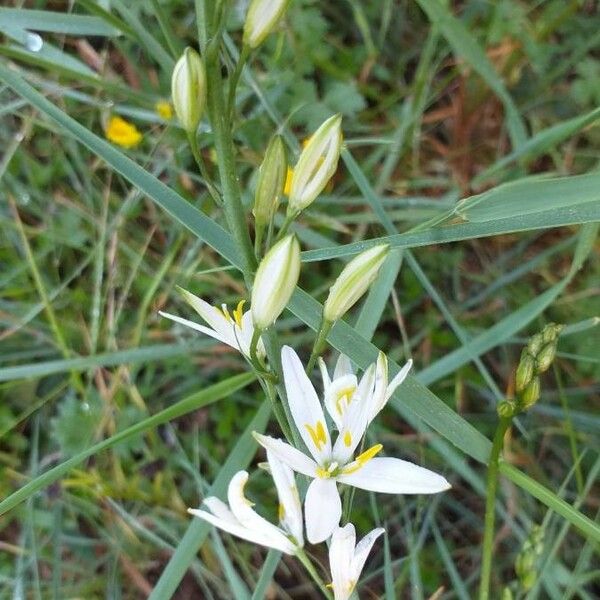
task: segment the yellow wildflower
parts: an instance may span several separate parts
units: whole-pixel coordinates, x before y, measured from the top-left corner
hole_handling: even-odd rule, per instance
[[[118,116],[112,116],[109,120],[105,132],[106,138],[110,141],[125,148],[130,148],[136,146],[142,140],[142,135],[135,125]]]
[[[155,110],[158,115],[163,119],[167,121],[172,119],[173,114],[173,110],[171,105],[168,101],[160,100],[155,105]]]

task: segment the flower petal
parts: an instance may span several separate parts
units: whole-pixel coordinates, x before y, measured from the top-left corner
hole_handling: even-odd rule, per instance
[[[335,529],[332,535],[329,550],[329,561],[335,600],[348,598],[351,593],[353,586],[351,582],[352,578],[351,566],[354,555],[354,551],[356,538],[354,527],[350,522],[342,528],[340,527]]]
[[[307,490],[305,501],[305,517],[307,537],[308,541],[313,544],[319,543],[330,537],[335,528],[339,523],[342,513],[342,509],[341,500],[337,488],[336,481],[332,479],[323,479],[317,478],[312,481]]]
[[[268,539],[278,540],[278,544],[283,545],[289,540],[283,531],[262,517],[252,508],[253,504],[244,496],[244,487],[249,477],[247,471],[239,471],[234,475],[229,484],[228,489],[228,500],[231,511],[237,520],[242,526],[258,533]]]
[[[388,457],[377,457],[371,459],[353,473],[338,476],[338,481],[366,490],[385,493],[406,494],[430,494],[448,490],[451,486],[445,478],[431,471],[400,459]]]
[[[221,518],[206,511],[195,509],[188,509],[189,513],[212,524],[213,525],[239,538],[264,546],[274,548],[288,554],[294,554],[296,550],[292,543],[288,539],[284,544],[283,540],[277,540],[273,538],[267,537],[256,531],[243,527],[241,524]]]
[[[345,375],[350,375],[354,374],[351,362],[348,356],[340,354],[337,361],[334,369],[333,378],[334,380]]]
[[[406,363],[392,380],[387,387],[385,398],[385,403],[391,396],[399,386],[403,383],[412,367],[413,363],[413,359],[409,359]]]
[[[232,333],[233,329],[232,324],[219,309],[213,306],[201,298],[180,287],[178,289],[184,299],[198,314],[205,322],[221,336],[233,339]]]
[[[254,432],[253,434],[256,440],[266,449],[270,451],[284,463],[297,472],[312,477],[316,477],[316,471],[318,466],[314,460],[299,450],[293,447],[282,440],[260,434]]]
[[[355,450],[359,444],[369,423],[369,419],[371,406],[369,399],[364,400],[359,398],[353,401],[345,413],[339,435],[334,445],[332,453],[334,460],[343,465],[349,462]]]
[[[312,384],[306,374],[299,358],[293,349],[288,346],[283,346],[281,353],[282,366],[285,386],[289,407],[300,434],[308,449],[314,458],[319,463],[330,457],[331,453],[331,442],[324,415],[317,395]]]
[[[324,395],[324,402],[327,410],[339,431],[343,428],[344,416],[355,394],[357,386],[357,380],[355,375],[349,374],[337,378],[332,381]]]
[[[303,535],[303,523],[302,508],[294,474],[291,468],[279,460],[272,451],[267,450],[267,459],[269,463],[271,474],[277,490],[280,506],[280,518],[287,531],[294,537],[297,542],[299,547],[302,547],[304,542]]]
[[[355,582],[359,580],[362,571],[367,558],[376,539],[386,531],[382,528],[376,528],[362,538],[354,551],[354,555],[351,561],[349,570],[352,578]]]

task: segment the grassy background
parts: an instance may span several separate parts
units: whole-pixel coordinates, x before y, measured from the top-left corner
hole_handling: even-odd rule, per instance
[[[515,426],[504,456],[532,479],[525,484],[502,478],[493,593],[499,597],[502,583],[522,594],[514,568],[516,556],[535,523],[545,532],[532,598],[592,598],[598,596],[597,530],[576,515],[597,519],[599,504],[593,486],[598,473],[600,272],[594,222],[600,220],[598,160],[600,87],[600,15],[594,2],[378,2],[293,0],[283,24],[252,60],[239,88],[235,141],[245,204],[250,206],[256,170],[270,135],[280,127],[294,155],[301,140],[332,112],[343,112],[346,149],[331,189],[306,212],[296,227],[307,254],[300,287],[321,302],[347,254],[369,239],[390,235],[397,248],[365,305],[334,331],[333,345],[364,366],[373,357],[369,340],[399,362],[413,356],[417,375],[373,427],[389,455],[403,456],[447,475],[453,491],[433,499],[356,494],[353,520],[360,532],[384,522],[389,535],[375,549],[363,577],[362,597],[469,598],[475,594],[481,552],[484,466],[495,422],[495,403],[512,390],[514,369],[526,337],[551,320],[567,324],[554,368],[544,377],[541,402]],[[70,16],[63,2],[28,2],[26,7],[53,14],[0,9],[0,226],[0,498],[6,499],[0,523],[0,598],[146,598],[160,579],[154,598],[247,598],[253,597],[317,598],[297,563],[206,529],[190,529],[186,506],[196,506],[209,489],[222,490],[232,472],[255,460],[249,430],[269,426],[262,396],[237,354],[157,317],[160,308],[190,316],[173,289],[179,284],[217,302],[234,303],[246,294],[229,242],[213,224],[223,222],[195,169],[182,131],[156,114],[155,102],[168,98],[170,69],[185,44],[196,42],[192,2],[158,1],[100,3],[77,1]],[[315,302],[299,291],[280,323],[281,337],[307,355],[317,314]],[[143,143],[131,150],[112,149],[98,140],[109,114],[124,115],[144,133]],[[233,2],[224,51],[225,65],[233,61],[244,13],[243,4]],[[550,505],[557,510],[559,496],[581,513],[558,514],[534,498],[534,481],[551,491]],[[268,478],[257,472],[248,486],[253,497],[275,506]],[[209,127],[201,141],[211,171],[216,172]],[[588,176],[547,183],[539,177]]]

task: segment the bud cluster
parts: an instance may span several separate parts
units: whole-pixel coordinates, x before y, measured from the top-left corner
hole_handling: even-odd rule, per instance
[[[543,541],[544,533],[542,527],[534,524],[528,537],[525,541],[515,561],[515,570],[520,582],[521,587],[524,592],[528,592],[534,585],[538,577],[537,566],[538,561],[543,552]]]
[[[520,361],[516,371],[515,383],[516,401],[505,401],[499,405],[498,410],[500,416],[511,416],[528,409],[536,403],[540,396],[541,387],[540,374],[548,370],[555,358],[558,338],[563,326],[551,323],[546,325],[542,331],[532,336],[527,345],[522,351]]]

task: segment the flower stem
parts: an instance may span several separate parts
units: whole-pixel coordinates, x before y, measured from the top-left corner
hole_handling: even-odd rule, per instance
[[[495,512],[495,503],[497,491],[500,453],[502,449],[505,434],[512,422],[512,417],[501,417],[496,430],[490,455],[487,474],[486,495],[486,507],[484,527],[483,553],[479,594],[479,600],[488,600],[491,574],[493,544],[494,538]]]
[[[296,555],[307,571],[310,575],[313,580],[318,586],[323,594],[328,600],[332,600],[332,595],[326,586],[317,572],[314,566],[306,554],[303,550],[299,550]]]
[[[251,284],[251,274],[256,266],[256,260],[246,221],[245,212],[242,204],[235,162],[234,148],[231,133],[231,125],[226,109],[219,57],[216,51],[213,56],[210,52],[206,58],[207,86],[207,108],[213,130],[215,148],[224,203],[224,212],[228,227],[235,240],[244,262],[243,270],[247,284]]]
[[[306,369],[306,373],[310,374],[318,357],[322,352],[325,346],[327,337],[333,325],[333,323],[322,318],[317,335]]]
[[[276,237],[276,242],[283,238],[286,234],[290,225],[295,219],[299,213],[293,214],[287,214],[283,223]]]
[[[235,94],[240,77],[244,66],[250,53],[250,48],[246,45],[244,45],[240,54],[234,70],[229,80],[229,84],[227,104],[227,111],[229,120],[232,121],[235,107]]]
[[[200,152],[196,133],[187,132],[188,140],[192,154],[199,169],[200,173],[211,196],[218,206],[222,206],[222,200],[217,189],[212,182],[208,170]]]

